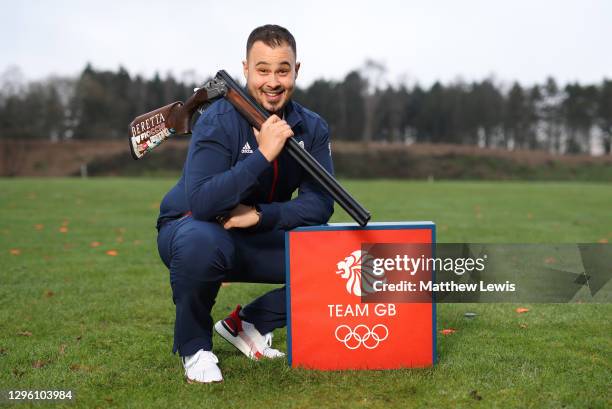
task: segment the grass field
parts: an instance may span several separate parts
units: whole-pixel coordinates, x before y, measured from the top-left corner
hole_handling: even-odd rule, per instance
[[[184,382],[180,361],[170,353],[174,317],[167,272],[157,256],[155,222],[159,201],[174,180],[132,179],[59,179],[13,180],[0,181],[0,389],[73,389],[77,400],[65,407],[175,408],[218,407],[325,407],[356,408],[401,407],[598,408],[611,407],[612,306],[608,304],[523,304],[530,312],[517,315],[512,304],[442,304],[438,306],[438,330],[453,327],[457,333],[438,336],[439,362],[434,368],[396,371],[324,372],[289,369],[284,361],[252,363],[216,337],[214,341],[226,382],[216,385],[189,385]],[[611,185],[564,183],[522,183],[347,181],[345,186],[372,211],[374,221],[435,220],[440,242],[612,242]],[[222,289],[213,313],[218,320],[238,303],[244,303],[270,286],[234,283]],[[274,340],[284,349],[285,334],[282,330]],[[349,221],[340,209],[331,221]],[[473,321],[462,317],[467,310],[479,314]]]

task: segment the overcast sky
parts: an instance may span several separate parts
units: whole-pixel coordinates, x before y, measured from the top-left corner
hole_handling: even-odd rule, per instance
[[[460,0],[450,1],[421,0],[317,1],[179,1],[139,1],[1,0],[4,19],[0,29],[1,46],[0,73],[11,65],[18,65],[28,79],[40,79],[50,74],[77,75],[89,60],[98,69],[116,69],[121,63],[129,72],[150,76],[157,71],[164,75],[169,71],[178,77],[191,70],[203,79],[222,68],[235,75],[240,73],[246,39],[251,30],[258,25],[272,23],[286,26],[297,37],[298,59],[302,64],[298,83],[306,87],[316,78],[340,79],[351,70],[361,67],[368,58],[385,63],[388,81],[429,84],[437,80],[448,82],[460,77],[467,81],[492,76],[506,83],[517,80],[525,84],[541,83],[549,74],[561,81],[600,82],[604,77],[612,78],[612,1],[517,0],[495,1]]]

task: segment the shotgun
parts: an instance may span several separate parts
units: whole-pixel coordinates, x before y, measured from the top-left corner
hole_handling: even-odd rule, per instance
[[[259,130],[270,114],[264,109],[233,80],[225,71],[221,70],[215,76],[201,87],[195,89],[193,95],[183,103],[178,101],[137,117],[130,123],[130,150],[134,159],[139,159],[158,146],[167,139],[176,135],[191,134],[191,118],[196,111],[202,112],[213,101],[219,98],[224,97],[239,111],[252,126]],[[329,172],[324,168],[304,149],[292,138],[288,138],[284,148],[334,199],[361,227],[365,226],[371,218],[370,213],[347,192]]]

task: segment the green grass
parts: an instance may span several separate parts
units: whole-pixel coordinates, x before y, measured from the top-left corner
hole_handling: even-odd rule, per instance
[[[216,337],[214,342],[226,382],[216,385],[189,385],[184,382],[179,358],[170,354],[174,316],[167,271],[157,256],[155,222],[159,200],[174,181],[169,179],[43,179],[35,180],[0,180],[0,389],[74,389],[77,401],[66,407],[162,407],[166,408],[227,407],[375,407],[533,407],[611,407],[612,307],[608,304],[529,304],[530,312],[518,315],[511,304],[442,304],[438,306],[438,329],[453,327],[457,333],[438,337],[439,362],[434,368],[417,370],[323,372],[289,369],[284,361],[252,363]],[[439,242],[594,242],[612,240],[612,186],[603,184],[551,183],[347,181],[344,185],[372,211],[374,221],[434,220],[438,227]],[[272,287],[263,285],[235,284],[222,289],[213,313],[216,320],[222,317],[237,303],[243,303]],[[350,221],[339,208],[332,221]],[[479,313],[472,321],[462,317],[466,310]],[[281,345],[287,337],[280,330],[275,341]],[[116,257],[105,254],[109,250],[117,251]]]

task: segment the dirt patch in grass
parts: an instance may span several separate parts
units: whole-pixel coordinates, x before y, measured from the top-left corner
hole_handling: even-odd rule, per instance
[[[612,157],[596,157],[585,155],[554,155],[544,151],[508,150],[448,144],[412,144],[334,142],[332,147],[336,174],[341,177],[358,178],[456,179],[523,180],[573,180],[612,181]],[[75,141],[54,143],[45,141],[0,141],[0,176],[78,176],[86,169],[88,176],[130,176],[174,174],[180,173],[186,155],[189,139],[185,137],[169,141],[141,160],[135,161],[131,158],[126,141],[109,140]]]

